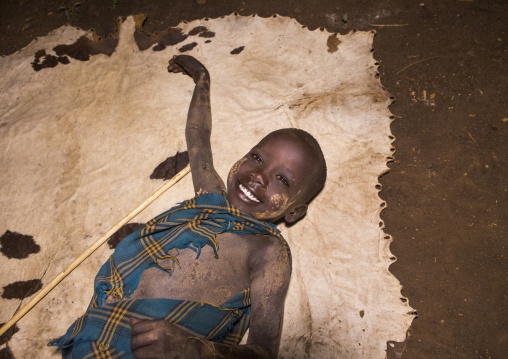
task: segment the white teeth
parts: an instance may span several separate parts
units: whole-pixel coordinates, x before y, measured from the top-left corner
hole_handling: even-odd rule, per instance
[[[254,196],[255,195],[251,192],[244,186],[243,186],[240,182],[239,187],[244,194],[250,199],[255,202],[261,202]]]

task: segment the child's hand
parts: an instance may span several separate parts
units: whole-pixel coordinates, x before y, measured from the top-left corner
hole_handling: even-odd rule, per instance
[[[134,359],[151,358],[169,359],[182,358],[197,357],[197,350],[192,346],[201,343],[195,340],[188,340],[191,335],[187,332],[179,327],[164,320],[148,320],[130,319],[131,333],[131,348]]]
[[[182,72],[188,75],[193,79],[195,83],[209,76],[208,72],[204,65],[192,56],[184,55],[175,56],[169,60],[168,72],[178,73]]]

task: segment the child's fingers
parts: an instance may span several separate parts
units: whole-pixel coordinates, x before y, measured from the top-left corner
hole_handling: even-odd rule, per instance
[[[137,333],[132,335],[131,338],[130,345],[131,349],[133,352],[139,349],[150,345],[153,344],[156,339],[157,338],[156,333],[150,332],[146,332],[142,333]]]
[[[171,69],[180,68],[181,68],[181,64],[180,66],[175,60],[176,55],[175,57],[171,58],[168,62],[168,71],[171,67]]]
[[[131,328],[137,323],[142,321],[141,319],[131,318],[130,317],[129,323],[131,327]]]
[[[168,62],[170,63],[168,64],[172,64],[180,66],[177,61],[177,57],[176,55],[174,56],[171,58],[170,58]]]
[[[129,321],[129,322],[131,326],[131,334],[134,335],[152,331],[157,329],[158,328],[162,325],[166,325],[167,324],[163,321],[165,320],[151,319],[147,319],[143,320],[132,318]]]
[[[187,67],[188,63],[189,56],[183,55],[178,55],[180,56],[175,56],[169,61],[171,62],[178,66],[184,71],[186,71],[185,68]]]
[[[172,72],[176,73],[181,72],[183,71],[182,67],[177,64],[170,64],[168,67],[168,71],[171,72]]]

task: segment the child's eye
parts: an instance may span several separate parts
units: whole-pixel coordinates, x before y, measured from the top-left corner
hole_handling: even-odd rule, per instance
[[[277,175],[277,177],[282,183],[288,187],[289,187],[289,183],[285,177],[281,175]]]
[[[251,157],[257,161],[258,163],[262,164],[263,162],[262,158],[256,154],[255,153],[251,153]]]

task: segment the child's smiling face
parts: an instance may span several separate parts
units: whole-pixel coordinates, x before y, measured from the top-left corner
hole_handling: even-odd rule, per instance
[[[303,141],[294,136],[282,134],[276,134],[267,136],[246,155],[233,166],[228,177],[228,184],[227,195],[228,199],[234,206],[258,219],[269,221],[274,221],[282,217],[288,222],[293,222],[305,214],[307,206],[304,199],[315,169],[313,165],[312,151]]]

